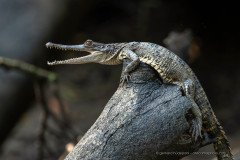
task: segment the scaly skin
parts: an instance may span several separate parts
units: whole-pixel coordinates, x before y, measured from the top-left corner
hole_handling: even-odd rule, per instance
[[[123,72],[124,74],[120,84],[122,84],[130,79],[130,72],[136,68],[140,62],[146,63],[155,69],[159,74],[163,81],[163,82],[173,84],[179,85],[182,89],[186,97],[188,97],[192,102],[193,106],[191,110],[195,117],[192,121],[190,129],[192,136],[195,140],[202,137],[201,130],[206,130],[209,139],[213,139],[214,148],[217,153],[218,160],[229,160],[233,159],[227,138],[223,129],[217,119],[211,107],[207,97],[200,83],[194,73],[191,69],[183,60],[173,53],[165,48],[155,44],[146,42],[115,43],[111,44],[106,44],[98,43],[88,40],[82,45],[73,45],[71,46],[48,43],[46,45],[47,47],[61,49],[65,50],[84,51],[89,52],[90,55],[78,58],[69,59],[69,60],[51,62],[47,63],[50,65],[63,64],[73,64],[96,63],[111,65],[116,65],[122,63],[123,59],[130,59],[131,61]]]

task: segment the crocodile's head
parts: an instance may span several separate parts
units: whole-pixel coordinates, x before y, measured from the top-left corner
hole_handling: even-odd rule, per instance
[[[119,52],[124,45],[119,43],[120,44],[106,44],[94,42],[91,40],[87,40],[84,44],[76,45],[68,45],[56,44],[49,42],[46,45],[47,48],[54,48],[63,50],[76,51],[82,51],[90,53],[86,56],[85,56],[58,61],[48,62],[48,65],[68,64],[77,64],[92,63],[96,63],[112,65],[118,64],[120,63],[117,57]]]

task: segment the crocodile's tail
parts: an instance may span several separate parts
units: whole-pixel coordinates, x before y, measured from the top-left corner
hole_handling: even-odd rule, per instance
[[[204,108],[202,113],[203,117],[203,127],[207,133],[210,139],[214,139],[213,146],[218,158],[218,160],[233,160],[233,155],[232,155],[230,146],[222,126],[221,126],[216,117],[212,109],[211,110],[210,106],[207,112],[208,113],[204,113],[205,108]]]
[[[218,160],[233,160],[233,155],[232,155],[230,146],[224,131],[222,127],[218,121],[216,117],[213,112],[213,116],[216,122],[215,128],[210,128],[213,129],[206,132],[210,135],[214,134],[216,139],[215,140],[213,144],[215,152],[217,153]]]
[[[218,159],[219,160],[233,160],[233,156],[231,152],[230,146],[222,126],[221,126],[214,113],[209,102],[205,93],[200,84],[199,82],[196,87],[196,95],[195,100],[200,109],[202,113],[203,125],[203,127],[207,133],[210,139],[214,139],[214,144],[213,142],[215,152],[216,152]]]
[[[207,113],[202,112],[203,116],[203,127],[206,131],[207,132],[210,139],[214,139],[213,146],[215,151],[217,155],[218,160],[233,160],[233,156],[232,155],[230,146],[224,131],[222,127],[218,121],[211,107],[209,106],[204,106],[208,108],[208,109]],[[203,112],[205,109],[204,107]]]

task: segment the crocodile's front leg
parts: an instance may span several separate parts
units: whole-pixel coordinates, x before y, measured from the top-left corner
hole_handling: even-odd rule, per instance
[[[139,56],[138,58],[137,54],[132,51],[128,49],[123,49],[120,54],[122,58],[127,58],[131,60],[132,61],[128,64],[123,72],[123,74],[120,81],[120,84],[123,85],[126,80],[128,83],[129,78],[130,80],[130,75],[129,73],[135,69],[137,69],[135,68],[139,65],[140,61]]]

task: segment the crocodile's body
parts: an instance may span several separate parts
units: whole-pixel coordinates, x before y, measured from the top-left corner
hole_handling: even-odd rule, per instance
[[[193,87],[195,94],[194,92],[193,98],[197,105],[200,109],[202,114],[203,127],[209,135],[210,138],[216,138],[216,142],[214,143],[214,147],[215,151],[221,154],[225,152],[227,153],[224,155],[218,155],[219,159],[233,159],[230,150],[229,143],[226,137],[223,129],[217,119],[212,109],[208,99],[198,79],[195,75],[191,68],[181,59],[176,55],[170,51],[165,48],[155,44],[150,43],[141,43],[136,44],[132,43],[125,47],[128,48],[138,55],[141,62],[145,63],[153,67],[159,74],[162,79],[167,83],[174,83],[182,86],[185,81],[190,79],[193,83]],[[124,53],[119,57],[123,58],[127,58]]]
[[[193,106],[192,111],[196,118],[191,131],[196,141],[199,136],[201,137],[201,126],[208,133],[208,137],[215,140],[214,144],[214,148],[217,154],[219,160],[232,159],[230,148],[226,137],[224,132],[215,115],[211,107],[207,97],[200,83],[194,73],[188,65],[181,59],[176,55],[170,51],[165,48],[155,44],[146,42],[135,42],[125,43],[105,44],[97,43],[90,41],[86,42],[91,44],[85,44],[82,46],[65,46],[49,43],[48,42],[47,46],[62,49],[78,50],[82,51],[87,51],[92,54],[88,57],[84,57],[62,61],[60,61],[49,63],[50,65],[59,64],[79,64],[83,63],[94,62],[104,64],[113,65],[120,64],[123,59],[127,58],[133,61],[126,67],[124,73],[124,77],[123,81],[128,80],[130,72],[136,68],[140,62],[146,63],[155,69],[159,74],[162,79],[165,83],[169,83],[176,84],[182,87],[184,94],[192,100],[193,100]],[[91,57],[95,58],[93,61]]]

